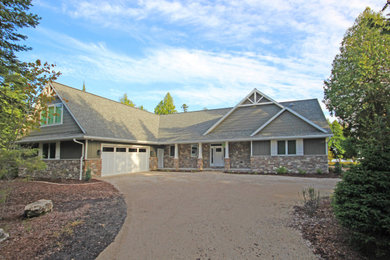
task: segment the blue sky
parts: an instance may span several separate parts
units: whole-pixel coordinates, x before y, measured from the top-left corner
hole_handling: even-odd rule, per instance
[[[29,37],[26,44],[34,49],[19,56],[24,60],[40,59],[55,64],[62,74],[58,82],[81,89],[84,80],[88,91],[117,101],[125,92],[136,105],[142,105],[151,112],[169,90],[179,111],[182,104],[186,103],[190,110],[233,106],[255,87],[278,101],[314,98],[323,99],[323,80],[330,75],[332,60],[337,53],[345,31],[352,25],[356,17],[368,6],[379,11],[386,1],[356,0],[289,1],[285,0],[180,1],[156,0],[127,1],[123,0],[35,0],[31,11],[43,17],[38,28],[23,30]]]

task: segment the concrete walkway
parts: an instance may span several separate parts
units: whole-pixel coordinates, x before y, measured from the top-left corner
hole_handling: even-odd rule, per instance
[[[124,195],[128,207],[126,220],[115,241],[100,254],[98,259],[254,259],[316,259],[298,231],[286,226],[293,206],[302,202],[300,194],[303,188],[312,187],[320,190],[322,195],[329,195],[339,179],[326,179],[247,175],[236,175],[211,172],[191,173],[150,172],[103,178],[117,187]]]

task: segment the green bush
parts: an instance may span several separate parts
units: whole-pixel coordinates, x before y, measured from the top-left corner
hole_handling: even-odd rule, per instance
[[[372,256],[381,257],[390,257],[390,171],[367,170],[360,165],[352,168],[343,175],[342,181],[337,184],[335,191],[334,198],[332,202],[335,214],[341,225],[350,230],[351,240],[356,247]]]
[[[89,167],[86,172],[85,179],[87,181],[89,181],[90,180],[92,176],[91,175],[91,170]]]
[[[277,168],[276,171],[277,174],[286,174],[288,171],[286,167],[282,166],[281,166]]]
[[[323,173],[321,169],[316,169],[316,173],[318,174],[322,174]]]
[[[27,171],[41,170],[45,168],[46,164],[38,157],[38,149],[25,149],[21,148],[19,149],[11,149],[13,150],[0,149],[0,179],[12,179],[17,177],[18,173],[19,167],[27,168]]]
[[[342,173],[342,165],[338,162],[335,163],[334,173],[339,175],[340,174]]]
[[[302,169],[298,169],[299,174],[305,175],[307,172],[307,171]]]

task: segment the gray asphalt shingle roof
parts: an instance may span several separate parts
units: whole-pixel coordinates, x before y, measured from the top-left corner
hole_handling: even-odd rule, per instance
[[[282,109],[274,104],[255,106],[239,107],[207,135],[202,135],[219,120],[233,108],[227,108],[215,109],[165,115],[158,115],[135,108],[86,92],[57,83],[53,83],[53,87],[66,104],[69,109],[85,132],[85,136],[93,137],[123,139],[131,141],[162,143],[206,141],[244,139],[250,140],[252,133]],[[332,134],[317,99],[280,102],[281,105],[286,106],[326,130],[326,134],[287,111],[257,134],[253,138],[267,138],[281,136],[317,135]]]

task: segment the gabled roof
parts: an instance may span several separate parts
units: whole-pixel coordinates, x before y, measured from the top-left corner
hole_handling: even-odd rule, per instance
[[[283,102],[279,103],[255,89],[233,108],[223,108],[165,115],[158,115],[122,104],[102,97],[54,82],[52,86],[82,131],[82,136],[88,139],[157,144],[184,143],[260,140],[264,139],[296,137],[322,137],[331,136],[331,132],[317,99]]]
[[[86,92],[57,83],[53,81],[52,85],[59,96],[84,131],[86,136],[93,137],[100,137],[122,139],[140,141],[157,142],[158,132],[159,117],[152,113],[135,108]]]

